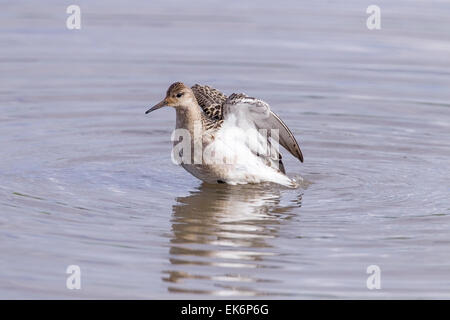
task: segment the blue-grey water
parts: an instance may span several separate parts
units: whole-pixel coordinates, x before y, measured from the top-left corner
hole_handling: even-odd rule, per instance
[[[370,1],[192,1],[75,1],[81,7],[81,30],[66,29],[68,1],[44,1],[2,0],[0,16],[0,298],[141,298],[145,299],[218,298],[450,298],[450,3],[446,1],[376,1],[381,10],[381,30],[368,30],[366,9]],[[303,176],[307,182],[295,190],[272,185],[228,186],[203,184],[171,162],[170,135],[175,124],[175,113],[170,107],[145,116],[144,111],[162,98],[168,86],[175,81],[213,85],[226,93],[241,92],[266,100],[295,133],[306,159],[303,165],[285,152],[285,165],[290,176]],[[78,265],[81,270],[81,290],[66,289],[67,266]],[[381,288],[369,290],[366,284],[370,264],[381,269]]]

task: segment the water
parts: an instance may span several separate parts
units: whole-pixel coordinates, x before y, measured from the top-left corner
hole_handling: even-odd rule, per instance
[[[0,255],[0,298],[288,298],[450,298],[450,90],[450,4],[445,1],[377,1],[382,11],[382,30],[369,31],[366,27],[366,3],[351,1],[337,4],[326,1],[290,1],[280,5],[272,1],[244,2],[202,1],[184,6],[176,2],[77,1],[82,11],[82,30],[70,31],[65,28],[66,4],[55,0],[36,3],[3,0],[0,15]],[[174,110],[166,109],[144,116],[144,111],[162,98],[168,85],[175,81],[209,84],[229,93],[242,91],[266,100],[296,134],[306,159],[303,165],[285,152],[285,165],[291,177],[301,175],[308,182],[294,190],[274,185],[235,186],[206,186],[170,161],[170,136],[175,120]],[[82,290],[66,289],[66,267],[77,264],[81,267]],[[381,270],[381,290],[367,290],[367,266],[378,265]]]

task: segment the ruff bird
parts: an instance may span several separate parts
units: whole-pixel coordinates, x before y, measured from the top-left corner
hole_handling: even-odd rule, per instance
[[[166,106],[174,107],[176,111],[176,126],[172,139],[174,143],[172,159],[197,178],[208,183],[225,183],[233,185],[251,183],[271,182],[294,188],[298,183],[286,175],[281,154],[278,149],[279,144],[303,163],[303,156],[299,146],[292,132],[280,118],[270,110],[269,105],[265,102],[242,93],[233,93],[228,97],[218,90],[206,85],[195,85],[190,88],[179,81],[169,87],[163,100],[148,110],[146,114]],[[182,138],[180,143],[173,136]]]

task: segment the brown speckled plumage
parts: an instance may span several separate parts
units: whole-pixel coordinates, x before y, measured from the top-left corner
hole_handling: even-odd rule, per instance
[[[204,125],[206,130],[215,129],[219,128],[223,122],[223,105],[227,99],[227,97],[223,93],[218,90],[206,85],[201,85],[197,84],[191,87],[196,99],[204,114],[202,121]]]
[[[203,85],[196,84],[191,88],[196,98],[199,105],[207,116],[213,120],[223,120],[222,109],[223,105],[227,98],[223,93],[218,90],[206,85],[202,86]]]

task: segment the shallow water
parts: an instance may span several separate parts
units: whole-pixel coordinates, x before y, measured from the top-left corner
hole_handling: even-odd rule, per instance
[[[450,3],[442,1],[378,1],[382,14],[382,30],[370,31],[366,28],[366,4],[356,1],[334,4],[327,1],[292,1],[279,6],[274,2],[258,1],[258,6],[244,2],[202,1],[185,8],[175,2],[78,1],[82,11],[82,30],[70,31],[65,28],[66,6],[55,0],[34,4],[24,1],[4,1],[0,13],[0,253],[0,298],[218,298],[222,297],[309,298],[450,298],[450,89]],[[273,185],[229,186],[203,184],[170,161],[170,136],[175,120],[174,110],[166,109],[144,116],[145,109],[161,99],[169,83],[180,80],[188,84],[205,83],[229,93],[242,91],[266,100],[296,134],[306,159],[303,165],[285,152],[285,165],[290,177],[301,176],[308,182],[296,190]],[[67,265],[81,266],[82,290],[66,289]],[[368,265],[378,265],[381,270],[381,290],[369,290],[366,285]]]

